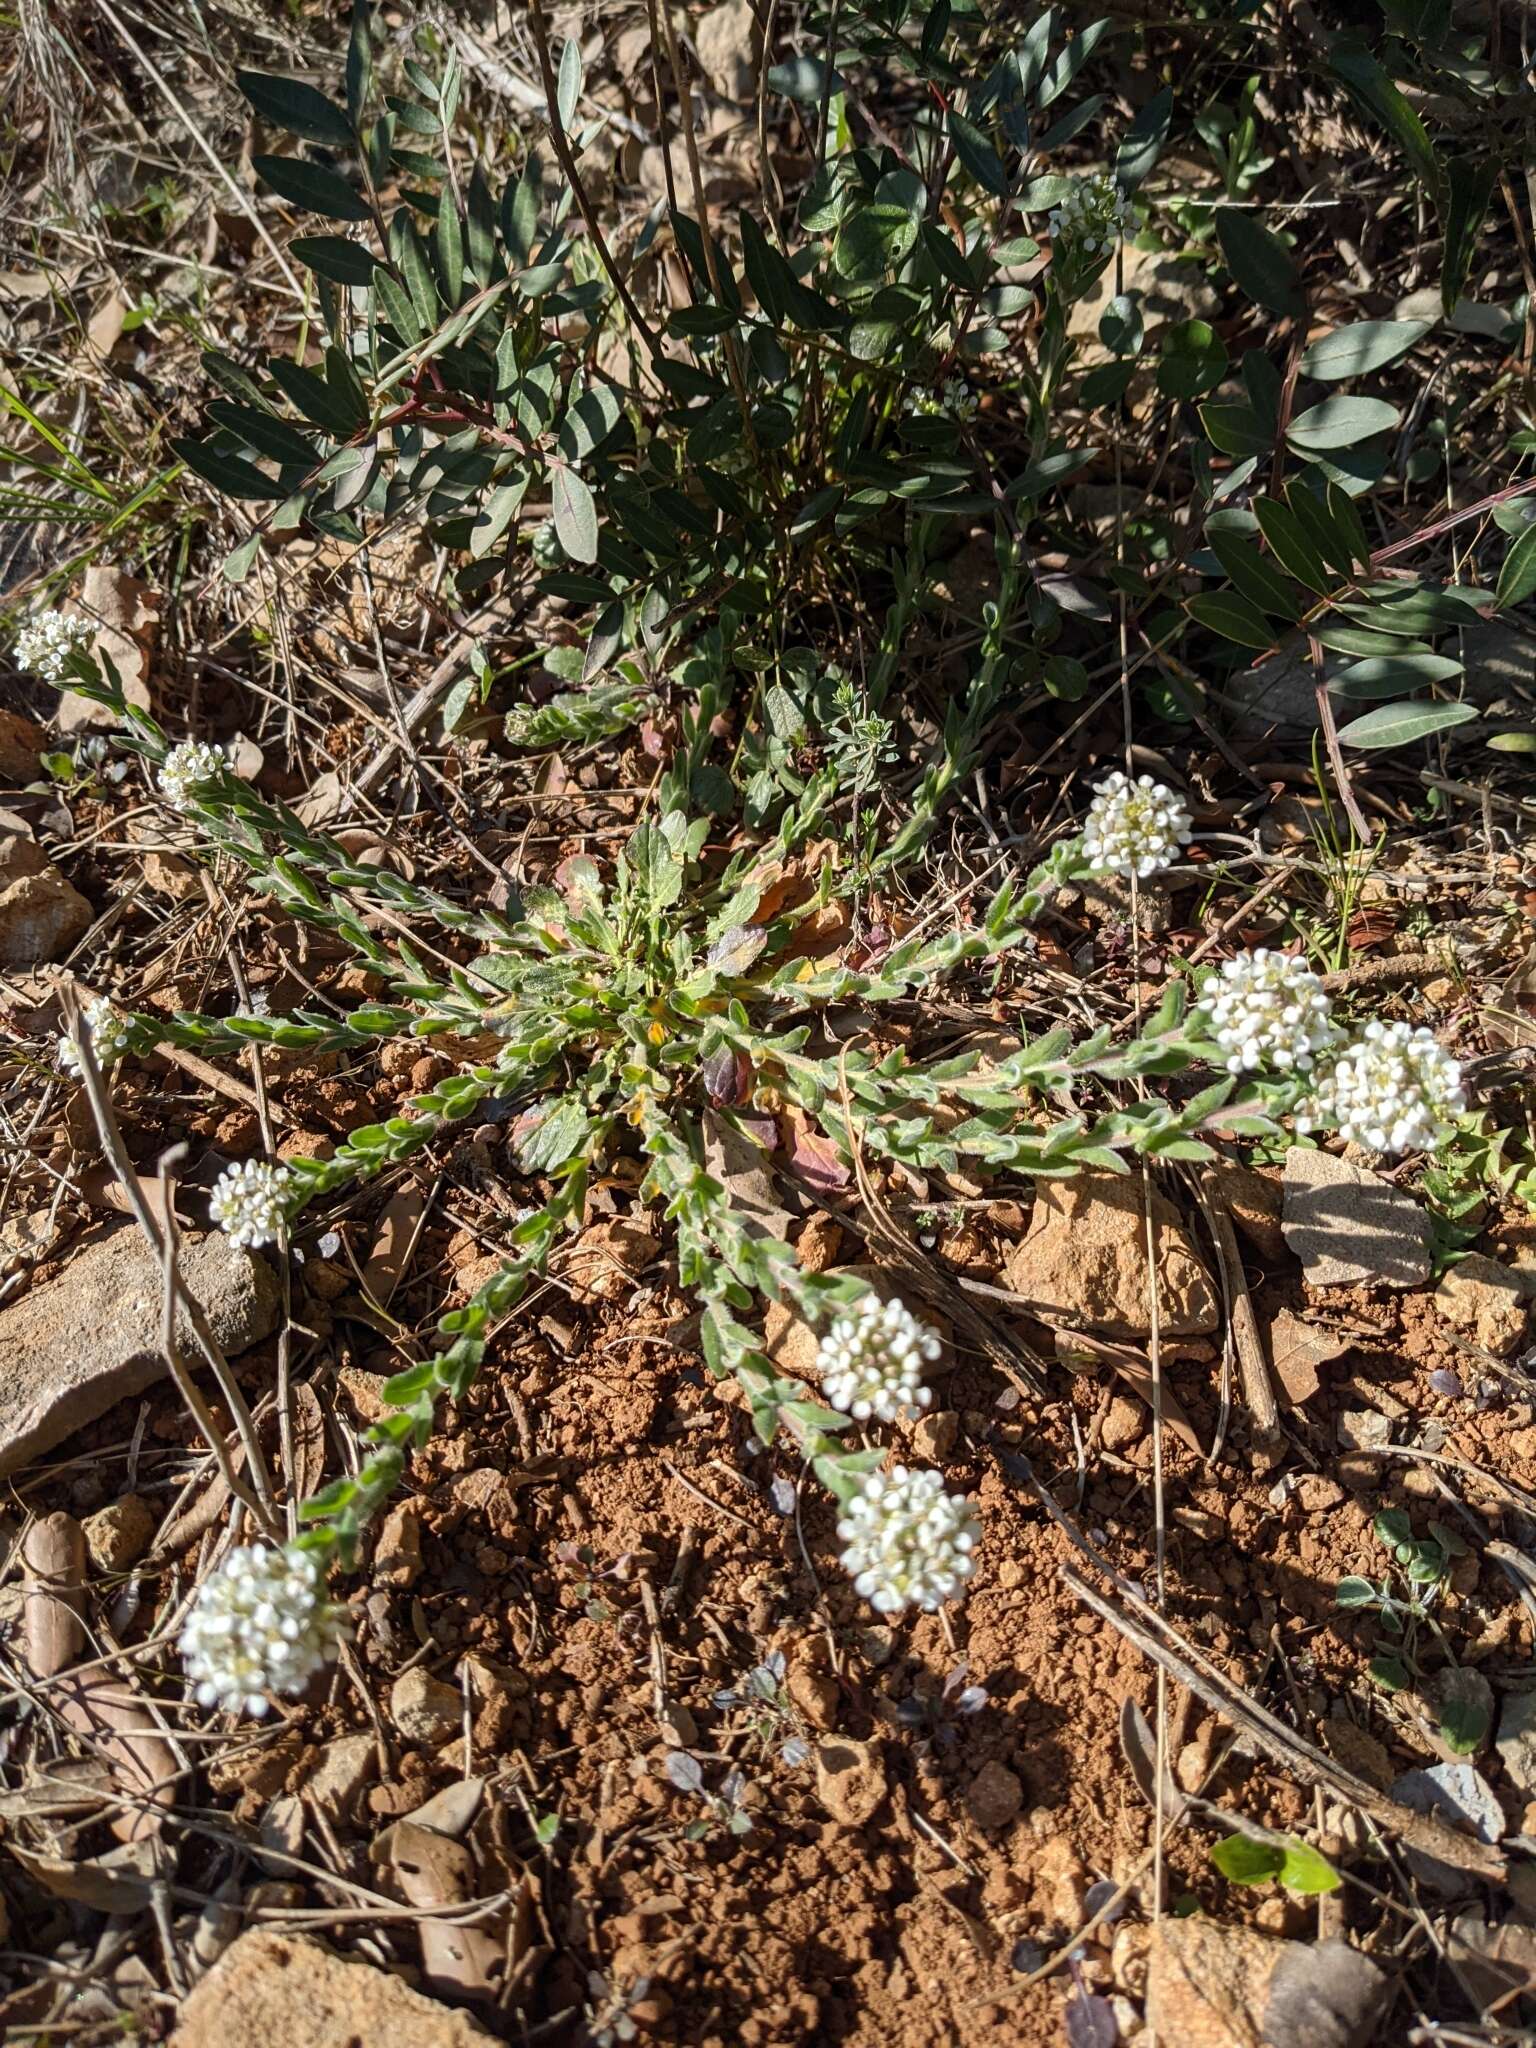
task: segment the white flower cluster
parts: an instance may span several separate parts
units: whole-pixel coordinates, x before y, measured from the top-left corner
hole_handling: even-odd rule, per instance
[[[228,766],[227,757],[221,748],[208,742],[192,740],[179,743],[170,749],[159,768],[157,780],[160,790],[177,810],[188,809],[196,786],[222,775]]]
[[[1326,1066],[1295,1124],[1303,1133],[1319,1122],[1335,1125],[1345,1139],[1380,1153],[1398,1154],[1439,1148],[1468,1104],[1459,1063],[1441,1047],[1428,1028],[1374,1021]]]
[[[1065,243],[1090,255],[1110,252],[1118,238],[1138,227],[1138,218],[1128,196],[1109,173],[1074,179],[1063,201],[1049,212],[1049,229],[1052,240]]]
[[[1099,784],[1088,811],[1082,841],[1090,871],[1144,879],[1171,865],[1192,835],[1190,815],[1175,792],[1144,774],[1133,783],[1122,771],[1115,771]]]
[[[280,1240],[285,1220],[285,1198],[292,1178],[286,1169],[264,1160],[249,1160],[228,1166],[218,1178],[210,1195],[210,1214],[213,1221],[228,1234],[236,1245],[253,1249]]]
[[[915,1318],[899,1299],[884,1301],[872,1293],[865,1296],[851,1313],[837,1317],[821,1340],[817,1360],[822,1394],[830,1406],[861,1421],[895,1422],[902,1415],[915,1415],[931,1403],[932,1391],[923,1384],[923,1367],[938,1361],[941,1346],[935,1333]]]
[[[896,1614],[911,1604],[932,1612],[960,1594],[974,1570],[973,1550],[980,1529],[970,1498],[947,1493],[938,1471],[895,1467],[888,1471],[867,1474],[837,1523],[843,1568],[851,1575],[857,1592],[883,1614]]]
[[[62,681],[69,656],[91,638],[94,630],[88,621],[51,609],[39,613],[17,633],[14,644],[14,655],[17,666],[51,682]]]
[[[312,1554],[291,1544],[281,1548],[243,1546],[232,1549],[218,1570],[200,1586],[180,1639],[180,1648],[199,1705],[261,1716],[268,1711],[270,1693],[297,1695],[333,1654],[346,1633],[341,1607],[327,1599],[323,1569]]]
[[[130,1027],[115,1006],[106,998],[95,998],[85,1005],[81,1014],[89,1029],[91,1045],[98,1068],[104,1070],[123,1055],[131,1043]],[[67,1071],[78,1073],[82,1070],[79,1045],[72,1034],[61,1034],[57,1047],[59,1063]]]
[[[1340,1034],[1330,1015],[1331,1004],[1320,980],[1300,958],[1260,948],[1227,961],[1203,994],[1196,1014],[1206,1020],[1232,1074],[1248,1072],[1265,1065],[1285,1071],[1311,1069],[1318,1055],[1334,1047]]]
[[[936,394],[924,391],[908,391],[902,409],[909,414],[924,415],[945,415],[965,424],[977,416],[980,404],[979,396],[961,376],[947,377]]]

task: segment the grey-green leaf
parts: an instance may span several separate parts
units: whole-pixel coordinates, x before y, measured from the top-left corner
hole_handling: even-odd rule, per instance
[[[1399,417],[1398,408],[1383,400],[1364,396],[1339,395],[1325,400],[1310,408],[1293,421],[1287,433],[1288,444],[1301,451],[1327,454],[1336,449],[1350,446],[1395,426]]]
[[[594,496],[585,481],[572,469],[562,466],[551,469],[553,516],[557,535],[565,551],[573,560],[589,564],[596,562],[598,549],[598,522]]]
[[[1321,381],[1336,381],[1370,373],[1402,358],[1429,329],[1431,323],[1423,320],[1395,321],[1362,321],[1335,329],[1308,346],[1301,359],[1302,374]]]
[[[1526,527],[1511,545],[1500,570],[1496,593],[1496,602],[1500,610],[1522,602],[1536,590],[1536,523]]]
[[[1338,737],[1344,743],[1367,750],[1379,750],[1405,745],[1478,719],[1476,706],[1460,703],[1434,704],[1386,704],[1341,728]]]

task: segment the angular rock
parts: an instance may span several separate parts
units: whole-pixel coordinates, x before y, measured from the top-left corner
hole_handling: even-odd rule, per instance
[[[1293,1146],[1287,1151],[1284,1164],[1282,1229],[1289,1248],[1302,1260],[1306,1279],[1316,1287],[1366,1283],[1406,1289],[1422,1283],[1431,1271],[1431,1230],[1429,1218],[1412,1197],[1371,1171],[1322,1151]]]
[[[370,1733],[339,1737],[324,1746],[318,1767],[302,1788],[304,1797],[320,1808],[332,1819],[346,1815],[363,1789],[372,1781],[378,1769],[378,1743]]]
[[[1212,317],[1220,303],[1201,266],[1165,250],[1144,250],[1128,242],[1123,251],[1120,275],[1124,292],[1137,298],[1144,323],[1150,332],[1165,324]],[[1099,320],[1117,289],[1116,266],[1112,263],[1087,292],[1073,303],[1068,316],[1068,334],[1087,343],[1084,361],[1103,361],[1107,353],[1098,339]]]
[[[73,1256],[62,1274],[0,1312],[0,1475],[38,1457],[124,1399],[142,1392],[167,1370],[160,1347],[162,1286],[159,1267],[137,1227],[127,1222]],[[189,1291],[205,1310],[216,1341],[227,1355],[237,1355],[270,1334],[279,1319],[280,1295],[276,1276],[259,1256],[235,1246],[224,1233],[183,1237],[180,1271]],[[182,1351],[194,1368],[199,1355],[184,1317],[179,1330]]]
[[[257,1930],[244,1933],[195,1987],[181,2008],[170,2048],[272,2048],[272,2043],[289,2043],[300,2048],[370,2048],[393,2041],[414,2048],[469,2048],[495,2039],[464,2011],[446,2008],[406,1985],[401,1978],[363,1962],[344,1959],[308,1937]]]
[[[879,1743],[837,1736],[818,1744],[815,1755],[817,1796],[833,1818],[848,1828],[861,1828],[871,1819],[886,1797],[887,1780]]]
[[[723,0],[704,14],[694,28],[693,40],[709,84],[724,97],[739,101],[747,99],[753,92],[756,75],[756,21],[749,0]]]
[[[968,1815],[978,1827],[988,1831],[1001,1828],[1017,1817],[1023,1805],[1023,1788],[1017,1775],[995,1759],[982,1766],[965,1792],[964,1802]]]
[[[128,1494],[87,1518],[83,1526],[87,1549],[97,1570],[110,1573],[127,1570],[143,1556],[150,1546],[157,1526],[157,1517],[147,1501],[138,1495]]]
[[[1536,1689],[1506,1693],[1500,1706],[1496,1748],[1513,1783],[1526,1800],[1536,1799]]]
[[[1041,1182],[1027,1236],[1007,1256],[1006,1285],[1041,1311],[1047,1320],[1117,1336],[1146,1337],[1151,1327],[1146,1218],[1139,1174],[1085,1173],[1069,1181]],[[1153,1245],[1161,1332],[1164,1336],[1203,1335],[1219,1326],[1219,1306],[1214,1286],[1174,1205],[1155,1188],[1152,1192]]]
[[[391,1691],[390,1710],[397,1729],[407,1741],[431,1746],[450,1739],[462,1730],[463,1702],[459,1690],[434,1676],[421,1665],[397,1678]]]
[[[1180,1919],[1169,1916],[1150,1930],[1145,2018],[1154,2038],[1186,2048],[1364,2048],[1381,2009],[1385,1980],[1381,1967],[1340,1939],[1314,1943],[1278,1939],[1202,1917]]]
[[[1433,1295],[1436,1309],[1450,1324],[1470,1332],[1476,1345],[1495,1356],[1506,1356],[1516,1350],[1525,1336],[1529,1310],[1519,1274],[1492,1258],[1473,1252],[1446,1271]]]
[[[0,869],[0,965],[26,969],[62,958],[83,934],[95,916],[92,907],[57,868],[45,863],[41,871],[24,873],[8,880]]]
[[[46,742],[44,730],[30,719],[12,710],[0,708],[0,784],[19,787],[37,778],[39,771],[39,756]]]
[[[1390,1797],[1414,1811],[1444,1819],[1460,1833],[1489,1844],[1498,1842],[1507,1828],[1502,1807],[1484,1778],[1470,1763],[1442,1763],[1401,1774],[1390,1787]],[[1406,1848],[1407,1863],[1424,1886],[1442,1896],[1454,1897],[1467,1889],[1466,1874],[1421,1849]]]

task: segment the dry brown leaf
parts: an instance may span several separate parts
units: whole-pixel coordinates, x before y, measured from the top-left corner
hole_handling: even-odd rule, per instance
[[[1320,1384],[1318,1368],[1342,1356],[1354,1346],[1352,1338],[1336,1336],[1300,1318],[1287,1309],[1278,1309],[1270,1325],[1267,1346],[1273,1373],[1288,1406],[1298,1408],[1318,1392]]]
[[[775,1239],[785,1239],[792,1223],[791,1214],[782,1206],[765,1151],[744,1134],[736,1120],[708,1107],[703,1112],[705,1170],[727,1189],[732,1209],[746,1217],[753,1230]]]
[[[401,1820],[376,1837],[369,1854],[382,1879],[425,1915],[474,1901],[478,1894],[475,1858],[466,1846],[413,1820]],[[504,1970],[504,1943],[483,1924],[461,1926],[425,1916],[419,1925],[425,1981],[441,1996],[471,2000],[491,1995]]]
[[[22,1558],[24,1573],[24,1654],[28,1669],[39,1679],[53,1677],[83,1656],[86,1639],[80,1611],[85,1574],[86,1546],[82,1527],[73,1517],[59,1511],[33,1522],[23,1539]]]
[[[133,1914],[144,1910],[150,1903],[152,1884],[159,1870],[158,1844],[148,1838],[108,1851],[99,1858],[79,1861],[33,1853],[8,1840],[3,1847],[27,1875],[56,1897],[100,1912]]]
[[[158,1809],[171,1805],[179,1769],[176,1756],[145,1705],[133,1695],[126,1681],[100,1670],[65,1675],[49,1694],[51,1702],[63,1720],[109,1764],[119,1792],[136,1804],[113,1817],[113,1832],[126,1843],[157,1835],[162,1823]]]
[[[324,1412],[312,1386],[303,1381],[292,1388],[292,1442],[295,1470],[292,1476],[292,1492],[294,1497],[305,1499],[319,1490],[325,1475],[327,1455]]]
[[[127,703],[147,711],[151,704],[149,677],[159,632],[159,593],[149,584],[109,564],[95,564],[86,570],[79,609],[96,630],[89,651],[104,666],[108,659],[117,670]],[[64,691],[55,716],[60,729],[66,733],[116,723],[113,712],[72,690]]]
[[[390,1197],[379,1217],[372,1249],[363,1270],[363,1286],[370,1298],[381,1308],[386,1308],[407,1267],[418,1237],[425,1208],[425,1195],[419,1186],[409,1183]]]
[[[96,1812],[115,1789],[112,1773],[103,1758],[91,1757],[80,1759],[61,1758],[29,1776],[20,1787],[0,1789],[0,1824],[42,1820],[66,1819]]]

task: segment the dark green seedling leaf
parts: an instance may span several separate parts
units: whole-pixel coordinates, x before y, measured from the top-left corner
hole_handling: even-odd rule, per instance
[[[1265,227],[1250,213],[1229,207],[1215,209],[1215,225],[1224,260],[1241,292],[1255,303],[1282,317],[1299,318],[1305,312],[1290,252],[1280,237]]]
[[[427,330],[409,293],[390,272],[381,266],[372,280],[378,311],[407,347],[413,346],[422,339]]]
[[[1139,353],[1144,339],[1145,329],[1138,301],[1132,295],[1120,294],[1110,300],[1099,320],[1099,338],[1117,356],[1134,356]]]
[[[1293,421],[1287,433],[1288,444],[1300,451],[1328,454],[1339,448],[1348,447],[1395,426],[1400,416],[1398,408],[1383,400],[1364,396],[1341,395],[1327,399],[1310,408]]]
[[[1304,482],[1297,481],[1286,488],[1286,504],[1300,527],[1331,568],[1342,578],[1351,578],[1355,572],[1351,528],[1337,520],[1315,491]]]
[[[1213,592],[1188,599],[1186,607],[1191,617],[1210,630],[1239,646],[1266,651],[1275,644],[1277,635],[1257,608],[1242,597],[1230,592]]]
[[[1448,589],[1410,588],[1383,599],[1340,599],[1341,608],[1372,629],[1414,637],[1462,627],[1476,622],[1480,614],[1475,608],[1467,606]]]
[[[1322,558],[1291,510],[1278,500],[1260,498],[1255,501],[1254,509],[1259,528],[1276,560],[1285,571],[1317,594],[1326,594],[1333,581]]]
[[[267,399],[253,376],[230,358],[217,350],[208,349],[202,352],[200,358],[201,365],[211,380],[236,401],[260,409],[266,408]]]
[[[1252,544],[1232,534],[1207,529],[1208,542],[1229,578],[1242,596],[1261,610],[1293,624],[1302,610],[1299,593]]]
[[[349,116],[354,125],[361,121],[372,82],[373,68],[369,0],[353,0],[345,74],[346,97]]]
[[[1366,374],[1385,367],[1403,357],[1429,329],[1431,323],[1423,320],[1395,321],[1361,321],[1334,330],[1310,345],[1301,356],[1301,374],[1322,381],[1337,381]]]
[[[920,225],[919,234],[922,248],[946,281],[965,291],[974,290],[976,281],[970,262],[948,233],[935,223],[925,222]],[[742,215],[743,231],[748,216]]]
[[[1170,329],[1164,338],[1157,371],[1157,386],[1167,396],[1182,400],[1195,399],[1216,388],[1227,373],[1229,359],[1225,345],[1209,323],[1193,318]]]
[[[980,129],[952,109],[947,117],[947,128],[957,159],[979,186],[999,198],[1006,193],[1008,183],[1006,171],[990,140]]]
[[[335,283],[352,287],[367,287],[373,280],[377,259],[365,245],[349,238],[337,236],[297,237],[288,245],[291,254],[307,267]]]
[[[597,560],[598,544],[598,522],[595,501],[591,489],[578,474],[562,464],[551,470],[551,484],[553,515],[557,535],[568,556],[578,562],[590,564]]]
[[[1402,1659],[1392,1653],[1382,1653],[1372,1658],[1367,1668],[1369,1677],[1386,1692],[1393,1693],[1406,1689],[1411,1682],[1410,1674]]]
[[[206,416],[215,425],[237,436],[257,453],[279,463],[309,468],[320,462],[320,452],[289,424],[262,408],[243,406],[222,399],[209,402]]]
[[[1173,101],[1173,87],[1165,86],[1140,110],[1117,150],[1114,173],[1116,182],[1126,193],[1134,192],[1153,168],[1165,144],[1169,130]]]
[[[336,171],[301,158],[258,155],[252,158],[253,169],[279,196],[298,206],[336,220],[358,222],[368,221],[370,215],[367,203]]]
[[[1365,110],[1372,115],[1405,152],[1414,171],[1438,207],[1442,199],[1444,184],[1441,166],[1424,125],[1380,63],[1367,49],[1355,46],[1334,47],[1329,57],[1329,66]]]
[[[1338,735],[1342,742],[1365,750],[1382,750],[1412,743],[1475,720],[1480,716],[1475,706],[1463,703],[1384,705],[1341,728]]]
[[[1536,523],[1527,526],[1510,547],[1501,568],[1496,589],[1496,603],[1500,610],[1521,603],[1536,590]]]
[[[268,373],[284,392],[296,409],[315,425],[334,437],[345,438],[366,418],[366,411],[360,419],[348,395],[339,392],[324,378],[305,366],[298,365],[285,358],[269,358],[266,367]]]
[[[499,211],[501,236],[514,269],[525,266],[533,249],[537,233],[538,216],[542,202],[542,172],[536,157],[531,157],[520,179],[508,181],[503,191]]]
[[[1055,58],[1044,66],[1034,98],[1035,105],[1042,110],[1054,102],[1073,82],[1097,46],[1113,25],[1107,18],[1086,25],[1062,45]],[[1043,151],[1049,146],[1043,137],[1039,146]]]
[[[222,453],[207,444],[188,439],[182,439],[171,442],[172,452],[193,471],[226,495],[240,500],[267,501],[281,500],[288,495],[287,486],[268,478],[243,458]]]
[[[1082,405],[1091,408],[1118,403],[1124,396],[1135,374],[1136,365],[1133,359],[1128,358],[1094,368],[1082,379],[1079,394]]]
[[[1267,1883],[1279,1876],[1285,1861],[1285,1852],[1278,1844],[1262,1841],[1242,1833],[1234,1833],[1212,1846],[1209,1852],[1211,1861],[1221,1874],[1231,1882],[1247,1885]]]
[[[450,308],[457,307],[461,302],[465,280],[465,254],[463,225],[456,206],[446,195],[439,208],[434,237],[434,254],[438,284],[445,302]]]
[[[561,450],[571,462],[580,462],[603,442],[614,430],[621,416],[620,400],[608,385],[595,385],[572,402],[561,424],[558,437]]]
[[[1478,239],[1497,179],[1497,165],[1491,157],[1472,162],[1456,158],[1446,166],[1445,232],[1442,277],[1442,305],[1448,319],[1453,313],[1466,287]]]
[[[1235,457],[1269,455],[1273,449],[1274,437],[1256,411],[1248,405],[1213,402],[1200,406],[1199,414],[1206,436],[1221,453]]]
[[[349,148],[355,141],[353,125],[346,112],[311,85],[292,78],[246,70],[236,70],[236,85],[263,119],[308,141]]]

